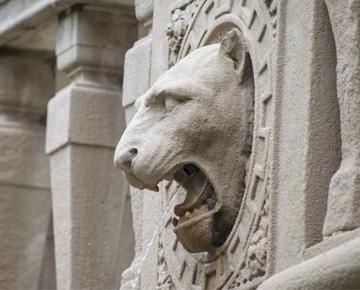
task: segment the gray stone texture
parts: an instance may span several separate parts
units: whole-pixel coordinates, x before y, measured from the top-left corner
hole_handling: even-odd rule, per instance
[[[324,235],[326,236],[354,229],[360,226],[360,209],[359,205],[360,177],[360,169],[358,163],[360,150],[359,146],[358,133],[360,129],[359,120],[359,106],[358,97],[360,93],[360,38],[358,37],[360,30],[360,1],[347,1],[339,2],[330,0],[326,2],[336,46],[337,64],[337,89],[340,111],[341,128],[342,154],[342,159],[340,167],[332,179],[329,192],[328,209],[324,229]]]
[[[121,70],[123,63],[123,53],[130,45],[132,41],[129,35],[135,36],[135,29],[131,15],[122,17],[115,11],[90,8],[74,9],[63,15],[60,22],[57,43],[57,67],[68,74],[72,81],[51,100],[48,107],[47,151],[50,156],[52,181],[57,284],[58,289],[113,289],[119,287],[119,271],[123,269],[121,259],[128,260],[131,252],[124,256],[118,256],[121,245],[131,243],[133,238],[121,235],[122,220],[127,190],[127,185],[121,176],[114,171],[112,159],[114,146],[117,140],[117,136],[124,126],[124,118],[120,109],[120,100]]]
[[[0,232],[2,253],[0,260],[0,289],[37,289],[41,273],[42,262],[45,252],[46,235],[51,213],[50,206],[51,200],[49,188],[49,169],[48,158],[44,152],[45,130],[43,122],[46,110],[46,105],[48,100],[54,92],[53,68],[51,58],[35,52],[15,51],[3,48],[0,52],[0,181]],[[36,66],[36,75],[32,70]],[[19,86],[20,82],[25,86]]]
[[[136,16],[139,21],[145,21],[150,19],[148,18],[152,18],[153,10],[153,4],[154,0],[135,0],[135,8]]]
[[[0,247],[0,289],[74,289],[169,290],[260,289],[299,290],[360,289],[360,228],[360,148],[359,143],[360,119],[360,0],[240,0],[0,0]],[[125,176],[114,168],[114,152],[116,165],[126,172]]]
[[[147,154],[156,148],[156,154],[144,165],[149,167],[162,153],[168,137],[176,144],[177,136],[168,131],[187,123],[176,120],[154,136],[141,140],[141,134],[149,134],[153,128],[163,123],[163,119],[140,122],[131,103],[144,93],[144,84],[157,85],[158,77],[165,79],[160,87],[179,84],[189,76],[196,78],[196,70],[189,66],[187,74],[177,73],[170,79],[171,72],[162,75],[170,66],[175,65],[195,49],[208,44],[219,42],[233,26],[244,33],[248,45],[256,89],[252,154],[247,170],[247,183],[237,231],[229,240],[226,249],[230,248],[227,260],[220,258],[212,264],[202,265],[198,257],[181,250],[172,237],[171,213],[167,214],[165,210],[175,204],[168,200],[172,191],[161,185],[158,194],[146,190],[138,191],[137,198],[142,201],[144,211],[134,210],[135,227],[141,228],[142,235],[136,234],[137,245],[142,244],[142,252],[134,262],[138,268],[124,273],[125,282],[123,289],[254,289],[261,284],[260,289],[359,289],[357,257],[358,215],[358,135],[357,131],[359,111],[356,99],[359,92],[359,1],[176,1],[170,2],[158,0],[153,3],[150,74],[143,68],[136,68],[138,63],[144,62],[144,39],[128,53],[129,61],[125,63],[125,78],[124,87],[125,97],[123,101],[130,132],[134,123],[149,129],[126,135],[122,138],[136,140],[130,145],[139,144],[135,162],[139,162],[140,149],[148,143],[161,144],[145,150]],[[264,194],[264,204],[258,203],[255,216],[257,226],[247,233],[244,229],[251,224],[252,207],[246,197],[249,190],[255,198]],[[136,2],[137,16],[143,15],[149,1]],[[152,172],[166,168],[171,159],[161,163]],[[205,128],[205,124],[193,122],[194,128]],[[226,143],[221,154],[225,154],[231,145]],[[141,184],[130,178],[130,182],[141,188]],[[219,86],[218,95],[227,88]],[[214,142],[220,136],[214,132]],[[188,137],[187,142],[191,143],[195,139]],[[198,93],[195,85],[188,85]],[[209,87],[219,78],[214,77]],[[249,246],[241,248],[247,240]],[[229,173],[224,170],[223,179]],[[174,88],[178,94],[182,89]],[[141,107],[142,100],[135,105]],[[149,220],[155,216],[154,224]],[[186,156],[191,159],[192,151]]]

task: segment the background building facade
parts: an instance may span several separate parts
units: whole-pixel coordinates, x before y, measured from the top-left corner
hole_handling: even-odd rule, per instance
[[[160,290],[177,289],[360,289],[359,215],[360,209],[359,126],[360,62],[360,1],[312,0],[153,0],[82,0],[9,0],[0,2],[0,228],[1,234],[0,289],[156,289]],[[161,75],[166,84],[176,85],[189,76],[202,80],[196,69],[197,60],[188,63],[188,74],[162,75],[202,47],[218,43],[234,61],[234,68],[241,67],[252,81],[253,120],[248,128],[251,141],[240,206],[235,220],[225,242],[214,251],[193,254],[185,249],[180,238],[173,231],[173,208],[178,201],[174,182],[162,181],[158,192],[128,186],[124,177],[114,166],[114,150],[126,126],[136,115],[135,101],[153,87]],[[228,142],[221,151],[211,152],[228,164],[239,156]],[[232,106],[220,83],[216,88],[217,103],[241,111],[240,107]],[[225,168],[217,177],[218,182],[242,178]],[[166,127],[159,131],[159,138],[170,137]],[[234,40],[233,30],[241,35],[241,45]],[[201,122],[192,124],[201,131]],[[214,77],[207,88],[220,79]],[[197,96],[197,87],[191,87]]]

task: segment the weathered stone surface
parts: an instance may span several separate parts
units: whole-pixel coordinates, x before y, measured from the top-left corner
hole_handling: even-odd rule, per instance
[[[123,107],[127,107],[134,103],[135,100],[147,90],[150,84],[150,71],[151,53],[152,39],[150,35],[137,41],[131,49],[127,51],[125,58],[124,76],[124,80],[122,100]]]
[[[277,74],[278,86],[277,94],[281,100],[276,109],[279,114],[276,120],[277,136],[277,145],[276,149],[277,161],[276,172],[277,178],[275,182],[277,190],[276,201],[279,213],[275,219],[277,226],[275,237],[279,249],[275,254],[274,266],[276,271],[282,270],[303,260],[303,249],[322,241],[322,229],[326,212],[327,194],[331,177],[338,167],[340,160],[340,131],[339,110],[335,86],[336,72],[335,61],[336,63],[335,48],[325,4],[296,1],[290,3],[283,3],[280,7],[287,19],[293,19],[289,23],[280,21],[277,26],[284,29],[282,33],[283,37],[278,52],[279,65]],[[304,46],[309,48],[304,51]]]
[[[142,94],[148,89],[150,82],[150,73],[151,51],[152,39],[150,35],[139,40],[135,43],[133,48],[128,51],[125,57],[124,80],[122,102],[125,109],[126,122],[129,123],[135,113],[134,103],[138,96]],[[124,273],[122,281],[122,289],[133,289],[130,287],[138,287],[140,282],[140,267],[143,268],[144,266],[141,261],[141,256],[144,245],[150,238],[152,229],[156,222],[152,221],[158,217],[157,207],[152,202],[145,206],[144,201],[146,192],[130,187],[131,202],[133,218],[133,225],[135,237],[135,258],[130,268]],[[152,218],[151,222],[147,219],[145,228],[143,225],[143,213],[148,213],[148,209],[153,211],[150,215]],[[150,194],[153,202],[155,198]]]
[[[114,10],[110,14],[108,11],[108,17],[103,17],[104,12],[90,9],[83,9],[81,13],[75,13],[67,12],[66,20],[61,21],[59,25],[56,48],[58,68],[67,72],[71,71],[80,65],[90,67],[101,67],[115,74],[120,73],[124,63],[124,58],[125,52],[130,46],[136,35],[136,28],[133,16]],[[76,31],[76,33],[68,33],[72,31]]]
[[[53,227],[53,223],[52,212],[49,219],[49,223],[47,232],[47,236],[45,244],[45,252],[42,261],[42,265],[41,276],[40,276],[38,289],[51,290],[56,288],[56,280],[55,257],[55,249],[54,240]]]
[[[13,41],[18,38],[26,38],[29,33],[31,34],[36,27],[47,25],[49,18],[56,18],[58,14],[78,4],[86,4],[104,7],[108,7],[113,10],[117,10],[117,9],[128,12],[133,12],[134,0],[88,0],[79,2],[78,0],[27,0],[10,0],[0,5],[0,44],[3,45]],[[51,49],[54,45],[54,43],[50,44],[46,39],[43,44],[47,43],[46,48]]]
[[[124,82],[122,98],[122,102],[126,115],[126,123],[130,122],[134,114],[134,109],[133,104],[138,96],[145,92],[149,86],[151,47],[151,36],[144,37],[135,43],[133,47],[127,53],[125,57],[124,78]],[[131,187],[130,189],[132,213],[133,213],[133,225],[135,236],[135,249],[136,257],[138,257],[141,253],[143,242],[143,235],[142,218],[135,218],[136,217],[141,217],[144,209],[143,197],[144,193],[135,188]],[[127,272],[138,271],[137,267],[134,262],[131,270],[130,268]],[[124,282],[125,284],[126,276],[125,278]]]
[[[135,8],[136,16],[139,21],[145,21],[152,17],[153,9],[153,4],[154,0],[135,0]]]
[[[1,246],[7,250],[2,252],[0,266],[1,271],[0,278],[0,285],[1,289],[25,289],[30,288],[37,289],[41,271],[42,261],[45,250],[46,231],[50,213],[50,194],[48,189],[25,188],[3,184],[1,187],[1,204],[0,208],[1,212],[0,218],[1,230]]]
[[[158,248],[158,269],[156,274],[150,274],[150,271],[153,271],[153,268],[147,268],[147,271],[143,271],[141,285],[141,287],[146,287],[143,285],[152,285],[152,282],[155,275],[157,275],[159,279],[157,283],[157,289],[161,289],[161,287],[174,287],[177,285],[176,287],[190,287],[188,282],[193,283],[195,282],[190,282],[191,280],[194,281],[198,279],[197,274],[193,274],[197,277],[191,278],[191,272],[194,271],[200,275],[203,271],[202,264],[196,266],[196,259],[192,260],[193,258],[182,251],[180,246],[175,247],[173,238],[169,232],[168,234],[164,228],[164,224],[166,225],[165,227],[169,227],[170,231],[172,227],[167,225],[169,225],[169,221],[171,217],[172,207],[174,203],[167,205],[172,192],[174,188],[169,191],[165,190],[167,189],[161,190],[162,195],[167,194],[166,199],[164,195],[161,199],[163,200],[161,212],[159,221],[158,224],[160,224],[160,230],[158,230],[161,235],[165,232],[165,237],[162,238],[161,241],[158,241],[158,245],[163,245],[165,255],[160,255],[160,248],[162,247]],[[261,243],[266,243],[266,232],[267,224],[266,220],[267,220],[266,214],[264,214],[264,218],[262,220],[260,228],[257,232],[261,237]],[[205,279],[209,279],[207,283],[209,288],[209,289],[213,289],[218,282],[214,281],[216,273],[215,275]],[[161,65],[164,65],[165,69],[168,61],[165,59],[166,55],[160,53],[156,55],[158,57],[162,56]],[[149,265],[154,261],[153,256],[149,255],[144,258],[144,265],[148,260]],[[166,40],[167,37],[164,34],[161,36],[165,37],[160,41],[156,42],[157,46],[162,49],[164,48],[161,41]],[[186,274],[186,281],[180,282],[184,284],[177,284],[180,283],[178,279],[180,279],[184,272],[189,274]],[[207,41],[212,41],[217,36],[211,34],[207,36]],[[254,271],[255,275],[259,275],[256,272],[264,270],[258,269],[256,265],[254,269],[248,271]],[[255,236],[253,240],[254,248],[258,247],[257,242]],[[159,25],[159,30],[160,28],[160,23],[166,18],[160,18]],[[260,232],[264,227],[265,231],[262,235]],[[164,212],[166,208],[171,209],[167,212]],[[247,218],[244,222],[245,224],[249,222]],[[200,29],[198,36],[201,37],[201,31]],[[192,74],[188,74],[187,77],[191,78]],[[186,51],[188,52],[183,52],[184,56],[190,51]],[[154,58],[152,58],[152,66],[154,62],[155,64]],[[173,253],[176,257],[174,260],[172,257]],[[144,221],[148,215],[146,216],[144,212]],[[208,11],[206,7],[204,7],[204,11]],[[181,196],[177,201],[181,202]],[[162,34],[160,29],[157,33]],[[154,73],[156,79],[157,72]],[[189,89],[191,89],[192,85],[189,85]],[[169,274],[171,278],[170,280],[168,280]],[[153,233],[156,233],[156,226],[155,229]],[[194,267],[198,269],[199,270],[194,270]],[[153,36],[153,44],[154,42],[154,34]],[[154,50],[152,50],[152,54],[154,54]],[[164,70],[164,68],[159,70],[159,71]],[[179,286],[181,285],[188,285],[186,286]],[[191,47],[194,49],[197,47]],[[179,84],[181,81],[179,78]],[[259,259],[263,259],[261,256]],[[165,277],[163,279],[159,277]],[[176,285],[172,284],[171,283],[175,283]],[[165,93],[164,97],[167,95]],[[263,260],[260,262],[263,263]],[[193,7],[197,7],[196,5]],[[265,135],[263,138],[267,136]],[[264,211],[267,212],[268,210]]]
[[[231,233],[221,249],[208,255],[192,255],[188,253],[196,248],[191,239],[199,243],[215,231],[205,225],[190,235],[183,233],[177,239],[172,231],[173,209],[179,213],[178,202],[191,203],[192,199],[177,192],[173,200],[174,187],[163,185],[151,200],[150,192],[143,192],[144,211],[139,214],[142,226],[143,253],[133,263],[138,265],[137,271],[125,272],[129,281],[137,282],[136,286],[124,285],[124,289],[142,289],[153,288],[155,276],[157,280],[155,289],[254,289],[262,283],[261,289],[358,289],[360,285],[356,278],[359,266],[345,253],[346,249],[355,256],[359,206],[357,176],[359,172],[356,166],[358,144],[357,119],[360,113],[354,96],[359,92],[358,75],[358,35],[360,7],[358,1],[254,1],[175,1],[170,4],[166,1],[158,0],[154,4],[150,74],[143,76],[143,69],[136,79],[140,84],[149,80],[155,87],[134,104],[138,112],[134,112],[131,102],[143,94],[135,89],[130,102],[126,103],[129,126],[119,146],[129,148],[128,154],[118,153],[120,166],[126,171],[131,184],[156,189],[155,185],[161,178],[160,170],[168,179],[172,179],[171,164],[178,158],[187,163],[198,149],[210,165],[219,155],[227,165],[227,152],[232,151],[235,159],[239,155],[234,148],[230,149],[243,135],[235,133],[236,138],[220,148],[218,153],[206,158],[207,150],[226,134],[227,130],[216,131],[217,126],[224,118],[208,129],[212,114],[207,115],[207,123],[192,121],[200,116],[204,106],[195,109],[196,104],[184,111],[175,101],[163,116],[169,98],[184,91],[180,84],[189,79],[185,96],[201,95],[197,70],[189,65],[181,74],[175,71],[190,56],[191,52],[206,45],[220,42],[228,31],[235,27],[243,33],[249,51],[250,69],[255,84],[253,139],[246,175],[242,205]],[[213,138],[200,148],[185,149],[199,136],[172,132],[179,127],[183,130],[213,132]],[[242,115],[235,102],[220,96],[215,103],[208,91],[207,99],[213,108],[221,102],[228,102]],[[229,74],[216,88],[219,96],[229,88],[225,83],[234,75]],[[207,82],[205,88],[211,88],[225,73],[219,77],[209,65],[213,78]],[[176,144],[181,136],[185,141],[166,155],[168,142]],[[146,223],[150,217],[158,216],[156,225]],[[193,62],[198,64],[204,61],[205,56],[199,56]],[[155,211],[151,205],[158,204],[159,193],[161,207]],[[144,241],[155,234],[150,246]],[[223,168],[221,178],[226,180],[227,170]],[[180,154],[177,150],[186,150],[186,159]],[[233,179],[240,180],[242,175],[234,174]],[[156,113],[144,121],[151,113],[154,106]],[[133,84],[129,77],[123,85]],[[192,110],[193,114],[188,117],[184,112]],[[170,65],[175,68],[165,73]],[[175,118],[176,114],[182,114],[180,119]],[[154,266],[154,254],[158,256]],[[173,120],[165,125],[167,118]],[[341,265],[336,265],[336,260],[341,261]],[[322,270],[315,276],[317,268]]]
[[[262,284],[258,289],[261,290],[270,290],[274,289],[285,290],[296,290],[305,289],[314,290],[347,289],[358,289],[360,284],[360,278],[359,274],[360,270],[359,238],[356,239],[334,248],[326,252],[304,262],[290,268],[272,277]]]
[[[57,286],[61,289],[113,289],[116,285],[117,256],[113,253],[118,249],[119,239],[126,239],[126,237],[120,237],[121,220],[126,190],[126,185],[116,173],[108,174],[106,169],[111,170],[112,148],[106,148],[76,145],[72,145],[60,150],[50,158],[51,163],[54,217],[54,229],[56,252]],[[101,172],[97,170],[81,170],[85,168],[90,168],[94,163],[103,168]]]
[[[50,230],[46,255],[44,243],[49,216],[49,183],[44,154],[44,108],[55,86],[51,54],[22,52],[26,48],[56,51],[59,72],[55,72],[57,95],[49,104],[47,128],[47,151],[51,157],[52,184],[58,285],[58,289],[115,289],[119,287],[121,273],[134,254],[134,260],[122,275],[121,290],[308,289],[360,289],[359,240],[360,230],[359,109],[360,2],[356,0],[341,1],[331,0],[255,0],[251,1],[213,0],[83,0],[18,0],[0,1],[0,44],[7,46],[0,49],[0,152],[0,224],[2,254],[0,264],[0,289],[53,289]],[[113,168],[112,157],[126,120],[129,125],[119,144],[116,163],[125,170],[131,184],[154,190],[130,188],[130,193],[122,175]],[[122,88],[125,116],[120,112]]]
[[[51,153],[69,143],[85,144],[94,146],[115,147],[118,138],[115,134],[119,129],[120,117],[119,119],[120,109],[115,104],[119,104],[120,96],[119,91],[113,90],[89,87],[85,90],[83,87],[72,84],[59,92],[56,98],[51,100],[48,111],[52,118],[48,124],[47,145],[47,152]]]
[[[136,101],[137,112],[124,133],[116,150],[115,162],[125,173],[131,185],[144,189],[158,190],[157,183],[163,179],[170,180],[174,179],[184,186],[186,197],[185,202],[175,206],[175,214],[180,217],[179,226],[175,225],[175,232],[185,248],[191,252],[199,252],[210,251],[224,243],[235,221],[241,202],[246,163],[250,148],[252,123],[252,108],[253,88],[251,76],[246,74],[247,66],[246,62],[247,50],[244,38],[234,30],[223,41],[219,50],[218,45],[208,46],[189,55],[158,79],[149,91]],[[238,119],[232,114],[233,110],[227,104],[236,104],[241,111]],[[211,128],[216,132],[223,132],[222,137],[209,143],[213,136]],[[220,154],[225,144],[232,147],[226,152]],[[228,177],[222,173],[227,170],[234,172]],[[226,153],[238,156],[238,158],[229,158]],[[216,100],[229,98],[227,102],[217,102]],[[218,88],[223,85],[227,86],[219,93]],[[213,216],[216,215],[218,224],[214,224]],[[193,216],[189,217],[185,214],[194,211]],[[233,136],[239,136],[238,141],[233,140]],[[233,174],[240,178],[233,180]],[[202,215],[207,217],[198,221]],[[189,220],[198,220],[192,224]],[[166,165],[164,160],[170,160]],[[189,71],[194,72],[190,77]]]
[[[330,184],[328,206],[326,219],[324,227],[324,235],[329,236],[358,228],[360,225],[360,169],[359,165],[360,151],[359,141],[360,123],[360,110],[358,98],[360,91],[360,37],[358,36],[360,31],[360,1],[346,1],[340,2],[329,0],[326,2],[336,46],[337,64],[337,89],[340,111],[341,130],[342,154],[342,159],[340,167],[333,177]]]
[[[120,271],[131,258],[131,252],[126,255],[119,256],[119,250],[132,242],[132,237],[121,235],[123,213],[128,186],[123,177],[113,170],[112,156],[117,137],[125,125],[125,120],[121,110],[121,69],[123,62],[123,52],[131,46],[131,36],[134,31],[133,20],[129,14],[120,19],[118,11],[114,11],[82,7],[78,7],[63,15],[60,21],[57,47],[58,65],[73,81],[59,92],[49,103],[48,110],[47,142],[47,151],[50,156],[52,181],[57,284],[58,289],[114,289],[119,287]]]
[[[13,50],[9,48],[0,48],[1,59],[0,74],[0,97],[1,107],[25,112],[30,114],[32,113],[40,115],[45,113],[45,109],[49,98],[54,92],[53,68],[52,63],[53,60],[51,55],[46,53],[33,52],[29,52],[18,50]],[[34,73],[34,67],[36,67],[36,73]]]
[[[117,266],[117,285],[121,285],[121,274],[129,267],[130,261],[134,260],[135,252],[135,240],[134,229],[133,225],[134,223],[132,219],[133,215],[132,214],[132,208],[131,199],[129,191],[129,188],[127,188],[128,191],[124,202],[124,206],[121,223],[121,228],[120,233],[119,244],[117,252],[118,257],[117,260],[118,265]]]
[[[51,61],[38,53],[19,51],[11,51],[7,49],[0,51],[0,176],[0,245],[3,250],[0,259],[0,289],[38,289],[43,259],[45,254],[45,244],[50,215],[49,166],[47,157],[44,153],[45,139],[45,129],[42,123],[45,113],[47,101],[53,93],[54,84]]]
[[[171,2],[164,0],[158,0],[154,2],[153,28],[152,33],[152,46],[151,63],[150,84],[153,84],[156,79],[163,73],[168,69],[168,46],[169,46],[166,33],[166,28],[168,24],[170,15],[171,7]]]

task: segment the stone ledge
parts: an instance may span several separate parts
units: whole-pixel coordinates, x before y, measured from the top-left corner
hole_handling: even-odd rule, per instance
[[[259,286],[258,290],[308,290],[353,289],[360,289],[360,237],[334,248],[329,251],[301,263],[285,270],[271,277]]]
[[[317,244],[305,249],[304,254],[305,259],[309,259],[321,254],[332,249],[345,243],[355,239],[356,238],[360,238],[360,230],[359,228],[354,230],[341,233],[338,234],[330,237]]]
[[[129,8],[134,5],[134,0],[100,0],[102,1],[90,0],[81,1],[75,0],[38,0],[28,1],[22,0],[13,0],[0,5],[0,46],[18,37],[22,34],[40,25],[45,21],[72,6],[80,3],[84,4],[104,6],[118,6],[127,7],[130,14],[135,14]]]

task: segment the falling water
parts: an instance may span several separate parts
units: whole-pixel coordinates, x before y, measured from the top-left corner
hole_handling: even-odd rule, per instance
[[[179,184],[174,191],[171,196],[165,208],[162,212],[158,222],[156,224],[152,235],[150,240],[146,245],[144,249],[144,253],[140,261],[140,263],[137,269],[135,279],[131,282],[131,286],[135,289],[139,289],[139,285],[140,276],[144,261],[145,261],[147,257],[151,247],[153,244],[157,235],[158,235],[160,227],[171,206],[173,200],[176,194],[181,186],[181,184]]]

